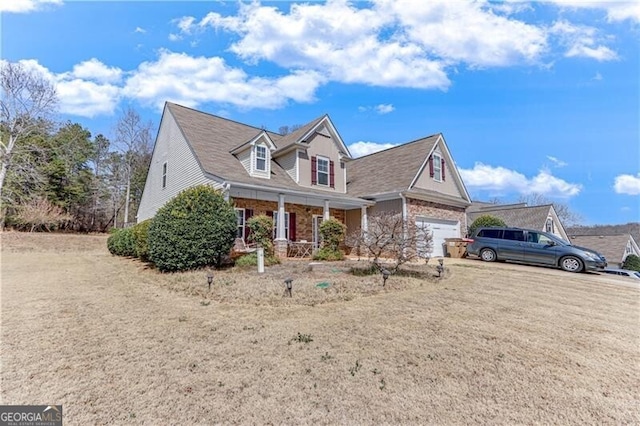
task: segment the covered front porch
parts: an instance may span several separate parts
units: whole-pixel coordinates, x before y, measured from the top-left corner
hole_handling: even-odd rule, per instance
[[[227,193],[234,205],[238,221],[238,229],[237,238],[243,238],[247,243],[249,238],[249,230],[246,222],[253,216],[263,214],[274,217],[274,243],[276,255],[281,258],[310,258],[322,243],[319,230],[321,222],[332,217],[347,225],[347,232],[351,231],[354,226],[366,229],[367,217],[367,207],[371,205],[370,201],[339,194],[327,193],[307,193],[296,191],[273,191],[266,189],[250,187],[236,184],[228,186]],[[359,223],[354,224],[352,218],[359,217]]]

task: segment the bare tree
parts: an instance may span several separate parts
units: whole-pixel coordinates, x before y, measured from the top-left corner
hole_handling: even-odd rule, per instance
[[[123,112],[116,125],[116,143],[123,156],[124,164],[125,193],[124,210],[124,221],[125,227],[129,222],[129,209],[131,198],[131,185],[136,166],[146,166],[139,164],[141,158],[147,158],[146,154],[150,151],[152,122],[143,123],[141,117],[133,108],[129,107]]]
[[[56,90],[52,83],[39,73],[35,71],[27,69],[19,63],[2,62],[0,66],[1,93],[0,102],[1,115],[0,122],[1,137],[0,144],[0,205],[2,205],[2,191],[7,173],[12,165],[12,159],[15,147],[21,144],[29,134],[50,123],[49,119],[54,112],[57,104]],[[0,228],[4,226],[4,213],[0,212]]]
[[[346,243],[360,252],[366,253],[380,270],[384,268],[391,269],[394,273],[404,263],[417,259],[428,259],[432,252],[432,234],[428,229],[420,227],[413,222],[404,220],[401,213],[395,212],[384,212],[368,216],[368,230],[356,230],[348,236]],[[393,261],[391,266],[387,263],[383,264],[382,258]]]
[[[552,204],[559,218],[564,226],[574,226],[578,224],[582,221],[582,217],[571,209],[568,204],[550,201],[550,199],[539,193],[534,193],[526,196],[521,196],[518,200],[518,202],[525,203],[529,206],[535,206]]]

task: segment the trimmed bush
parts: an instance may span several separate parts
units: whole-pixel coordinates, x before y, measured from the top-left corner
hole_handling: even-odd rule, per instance
[[[149,227],[151,223],[151,219],[148,219],[134,226],[132,229],[135,251],[137,257],[144,261],[149,261],[148,231]]]
[[[503,227],[507,226],[503,220],[494,216],[490,215],[483,215],[475,219],[468,229],[468,235],[472,237],[474,233],[478,228],[487,227]]]
[[[640,271],[640,257],[636,255],[632,254],[629,254],[625,259],[622,266],[623,269],[638,271]]]
[[[322,247],[314,256],[314,260],[338,261],[344,259],[344,254],[339,247],[342,241],[344,241],[346,230],[346,226],[341,222],[334,218],[331,218],[322,222],[319,229],[322,239]]]
[[[273,232],[274,227],[273,224],[273,219],[266,215],[262,214],[251,217],[247,222],[250,231],[249,236],[250,240],[256,243],[264,249],[265,259],[274,257]]]
[[[235,239],[237,228],[237,219],[232,205],[225,200],[221,193],[206,185],[201,185],[183,191],[158,210],[148,229],[149,260],[154,263],[160,271],[167,272],[190,270],[213,264],[219,265],[223,257],[229,254]]]
[[[114,255],[136,257],[136,252],[132,228],[126,228],[124,229],[119,229],[111,234],[107,241],[108,250]]]

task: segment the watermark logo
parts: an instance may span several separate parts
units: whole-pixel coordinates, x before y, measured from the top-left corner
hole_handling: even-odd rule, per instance
[[[62,426],[62,405],[28,405],[18,406],[0,405],[0,426]]]

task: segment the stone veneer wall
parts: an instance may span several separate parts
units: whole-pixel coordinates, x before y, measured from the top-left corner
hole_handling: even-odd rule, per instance
[[[414,222],[417,216],[424,216],[430,218],[457,221],[459,221],[461,234],[465,235],[467,226],[465,222],[465,209],[461,207],[457,207],[449,206],[437,203],[420,200],[407,198],[407,209],[408,219],[410,222]]]
[[[323,207],[306,206],[304,205],[285,203],[285,212],[296,213],[296,240],[302,240],[313,241],[313,228],[312,221],[313,215],[323,215]],[[276,202],[241,198],[233,198],[234,207],[253,209],[253,215],[266,214],[267,211],[278,211],[278,203]],[[345,211],[337,209],[330,208],[330,216],[335,218],[345,224]]]

